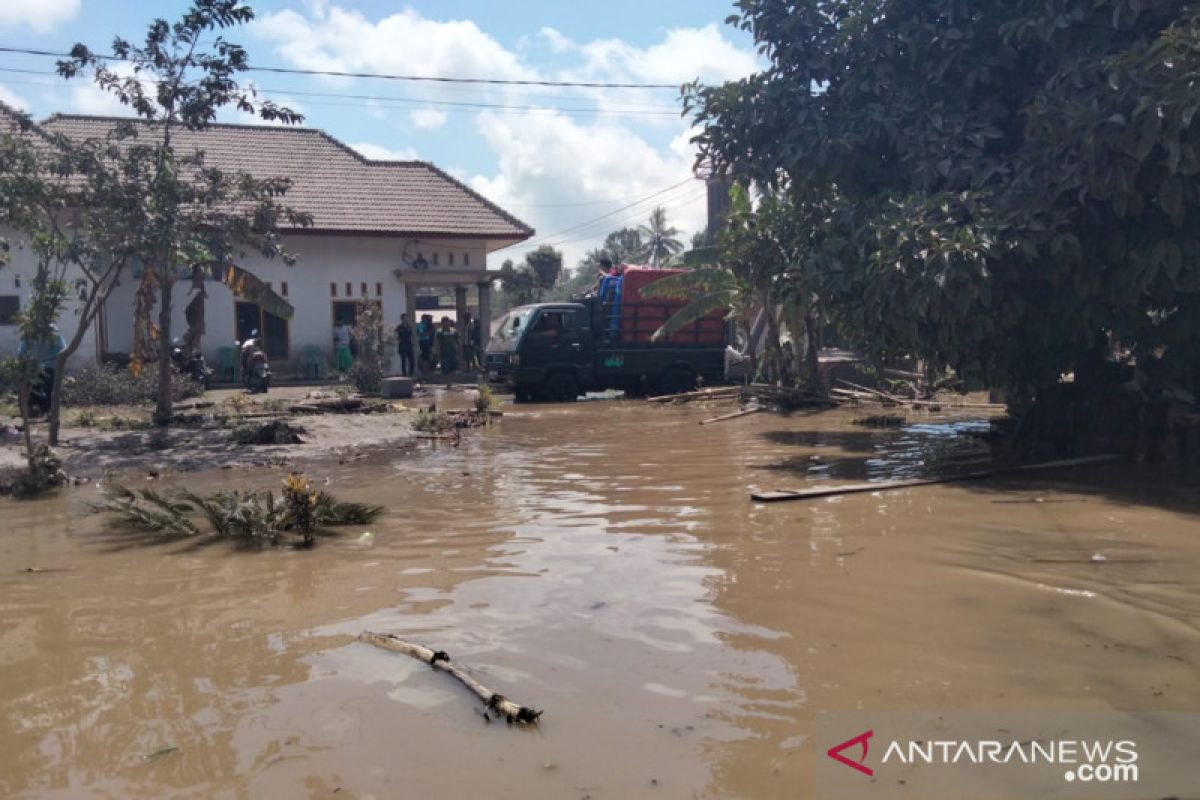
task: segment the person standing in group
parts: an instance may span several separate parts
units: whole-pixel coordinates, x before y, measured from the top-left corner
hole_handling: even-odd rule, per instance
[[[458,333],[454,330],[449,316],[443,316],[441,320],[441,327],[436,336],[436,345],[442,374],[445,376],[447,389],[451,386],[452,375],[457,369],[460,346]]]
[[[475,369],[475,353],[471,337],[471,332],[477,321],[470,313],[466,313],[461,330],[460,342],[461,350],[461,356],[464,369]]]
[[[433,346],[435,330],[432,316],[424,313],[416,327],[416,332],[420,361],[419,366],[420,370],[425,371],[433,369]]]
[[[338,321],[333,331],[336,365],[339,371],[345,373],[350,369],[353,363],[353,358],[351,350],[352,331],[348,321],[343,318]]]
[[[401,374],[407,377],[413,374],[414,361],[413,350],[413,328],[409,321],[406,313],[401,315],[400,322],[395,329],[398,345],[398,351],[401,367]]]
[[[481,320],[477,317],[471,317],[466,333],[468,344],[469,364],[477,369],[482,369],[483,355],[481,349]]]

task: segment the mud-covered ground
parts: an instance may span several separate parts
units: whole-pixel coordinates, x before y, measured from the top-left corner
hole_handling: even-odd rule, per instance
[[[441,410],[468,407],[477,395],[476,388],[459,385],[448,391],[440,387],[419,390],[414,399],[394,401],[388,413],[289,415],[284,409],[297,402],[337,399],[335,392],[304,387],[279,387],[264,395],[249,395],[240,390],[211,390],[202,399],[178,403],[185,414],[213,418],[159,430],[150,424],[150,407],[93,407],[64,409],[60,445],[57,450],[69,475],[80,480],[97,479],[109,471],[140,470],[149,472],[190,471],[358,458],[366,453],[397,448],[411,442],[417,434],[411,428],[418,411],[436,403]],[[231,431],[240,425],[259,425],[275,414],[303,430],[301,444],[245,445],[235,443]],[[23,441],[14,418],[0,416],[0,470],[23,465]],[[45,423],[35,423],[35,436],[45,439]]]

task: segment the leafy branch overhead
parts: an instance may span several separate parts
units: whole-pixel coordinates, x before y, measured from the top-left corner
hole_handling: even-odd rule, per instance
[[[805,258],[840,326],[878,357],[910,352],[992,383],[1030,394],[1068,372],[1092,369],[1105,337],[1132,348],[1141,368],[1194,386],[1200,378],[1200,108],[1194,77],[1200,67],[1200,7],[1166,0],[1066,0],[1050,4],[1001,0],[739,1],[732,22],[753,34],[769,64],[763,72],[721,86],[686,86],[685,102],[700,129],[696,139],[703,167],[757,184],[816,196],[827,211]]]

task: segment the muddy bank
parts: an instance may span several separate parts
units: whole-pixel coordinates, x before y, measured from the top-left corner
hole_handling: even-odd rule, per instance
[[[440,388],[422,390],[411,400],[393,402],[385,413],[287,414],[288,407],[337,402],[337,396],[329,392],[314,392],[303,387],[285,387],[264,395],[247,395],[239,390],[212,391],[199,402],[180,403],[181,416],[191,418],[189,422],[161,429],[149,425],[150,409],[129,407],[65,409],[60,446],[56,449],[72,479],[93,480],[111,471],[180,472],[260,466],[301,466],[309,462],[343,461],[402,448],[423,435],[412,427],[419,414],[432,406],[444,410],[468,408],[477,396],[475,388],[461,386],[448,390]],[[256,427],[273,419],[283,419],[300,431],[300,444],[239,444],[232,433],[237,427]],[[0,469],[19,468],[24,464],[22,440],[12,419],[0,419]],[[37,424],[34,434],[44,437],[45,424]],[[85,428],[78,424],[81,418],[89,422]]]

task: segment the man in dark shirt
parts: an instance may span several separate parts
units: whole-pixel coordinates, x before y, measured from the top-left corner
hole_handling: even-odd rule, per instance
[[[398,349],[401,365],[401,374],[410,377],[413,373],[414,361],[413,338],[413,330],[406,313],[401,315],[400,322],[395,330],[397,335]]]

